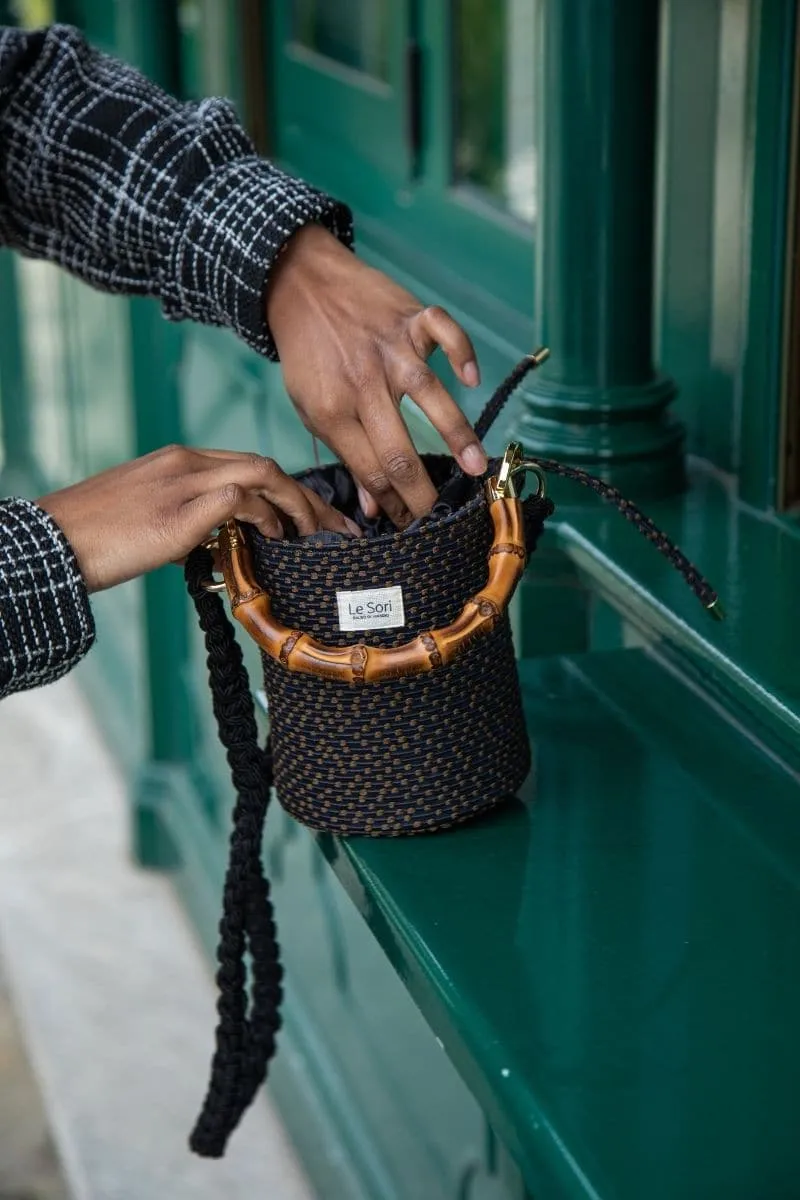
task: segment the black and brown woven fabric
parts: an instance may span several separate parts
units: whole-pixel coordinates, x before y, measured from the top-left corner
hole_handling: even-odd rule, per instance
[[[279,663],[263,655],[271,728],[276,793],[283,807],[301,822],[313,828],[346,836],[398,836],[445,828],[482,812],[519,787],[529,771],[530,760],[507,611],[488,635],[478,640],[447,669],[356,688],[310,675],[289,672]],[[327,644],[393,646],[454,621],[468,598],[477,594],[485,583],[492,529],[481,493],[457,512],[414,530],[320,546],[253,539],[258,578],[267,580],[276,617]],[[402,587],[405,621],[403,628],[341,633],[338,622],[337,593],[394,587]],[[552,505],[543,499],[528,508],[528,548],[532,550]],[[451,459],[438,464],[426,463],[434,478]],[[305,478],[313,488],[318,471]]]

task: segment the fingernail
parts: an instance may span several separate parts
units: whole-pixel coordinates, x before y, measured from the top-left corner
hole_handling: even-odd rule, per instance
[[[360,507],[365,516],[369,519],[373,518],[378,514],[380,510],[374,498],[358,484],[358,491]]]
[[[354,537],[359,537],[362,535],[362,531],[356,522],[348,518],[343,518],[348,529]]]
[[[471,387],[475,387],[479,385],[480,381],[480,373],[478,365],[475,361],[471,360],[465,364],[462,370],[462,376],[465,383]]]
[[[459,461],[466,472],[470,474],[477,475],[482,474],[486,469],[488,465],[488,461],[486,455],[481,446],[477,443],[473,443],[465,448],[459,456]]]

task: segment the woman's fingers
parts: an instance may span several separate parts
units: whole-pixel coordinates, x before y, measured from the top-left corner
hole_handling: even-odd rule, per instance
[[[253,525],[266,538],[282,538],[286,532],[274,507],[259,495],[236,483],[224,482],[220,487],[202,492],[184,505],[180,515],[185,524],[185,536],[191,539],[193,545],[197,545],[208,537],[213,530],[232,519]]]
[[[53,516],[70,542],[89,591],[112,587],[172,562],[179,561],[227,520],[234,519],[254,525],[265,537],[284,537],[289,520],[301,535],[326,528],[351,536],[359,531],[354,524],[284,473],[273,461],[257,455],[199,452],[176,445],[124,464],[42,498],[39,505]]]
[[[279,512],[285,514],[301,536],[313,533],[322,528],[356,537],[360,532],[353,522],[284,472],[273,459],[256,454],[203,450],[196,452],[205,458],[198,475],[198,484],[212,491],[230,481],[259,494]]]

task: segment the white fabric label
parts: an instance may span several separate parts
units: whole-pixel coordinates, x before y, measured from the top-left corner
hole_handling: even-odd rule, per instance
[[[350,631],[398,628],[405,625],[405,619],[402,588],[398,586],[354,591],[340,591],[336,593],[339,617],[339,626],[342,631]]]

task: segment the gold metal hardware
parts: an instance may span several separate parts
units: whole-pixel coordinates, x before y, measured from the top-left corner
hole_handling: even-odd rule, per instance
[[[707,606],[706,605],[706,610],[713,619],[720,622],[726,620],[726,613],[718,597]]]
[[[221,593],[227,591],[227,587],[224,581],[217,582],[212,577],[201,584],[202,589],[209,593]],[[202,548],[211,551],[219,550],[219,535],[215,535],[202,543]]]
[[[515,499],[519,497],[519,491],[524,485],[524,478],[519,485],[515,478],[521,473],[524,477],[529,471],[536,475],[537,481],[536,498],[541,499],[546,495],[546,475],[536,461],[524,458],[522,448],[519,443],[511,442],[506,450],[497,476],[492,476],[486,483],[487,498],[492,502],[499,499]]]

